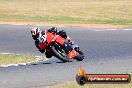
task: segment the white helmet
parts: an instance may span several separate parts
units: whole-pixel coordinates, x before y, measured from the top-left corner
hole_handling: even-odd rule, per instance
[[[31,34],[34,35],[38,35],[40,31],[41,30],[37,27],[31,29]]]

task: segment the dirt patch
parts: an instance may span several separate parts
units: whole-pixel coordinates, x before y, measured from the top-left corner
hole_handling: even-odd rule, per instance
[[[0,22],[0,24],[6,24],[19,25],[34,25],[39,26],[37,25],[42,26],[52,26],[65,27],[81,27],[94,28],[123,28],[132,27],[132,25],[121,25],[107,24],[88,24],[74,23],[55,23],[41,22]]]

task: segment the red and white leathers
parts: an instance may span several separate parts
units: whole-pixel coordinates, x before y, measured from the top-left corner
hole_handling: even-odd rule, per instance
[[[46,42],[47,35],[48,33],[46,29],[45,32],[40,32],[38,37],[39,43],[39,44],[40,49],[46,49],[47,45],[45,42]]]
[[[50,43],[48,42],[51,42],[47,40],[51,40],[54,36],[56,40],[56,42],[57,42],[61,44],[62,46],[64,43],[64,38],[63,40],[59,40],[62,39],[59,37],[62,37],[56,34],[52,34],[54,33],[49,32],[46,30],[44,31],[42,31],[39,35],[39,39],[38,37],[39,41],[39,47],[42,49],[46,49],[47,45],[46,42]]]

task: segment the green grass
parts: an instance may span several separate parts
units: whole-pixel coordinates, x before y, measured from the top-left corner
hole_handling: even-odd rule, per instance
[[[21,63],[25,63],[29,62],[34,61],[36,60],[34,56],[30,55],[0,55],[0,65],[9,64],[14,64]]]
[[[131,25],[132,23],[132,1],[130,0],[0,0],[0,21],[9,22],[29,22],[27,21],[36,22],[41,22],[60,23],[88,23],[107,24],[127,24]]]

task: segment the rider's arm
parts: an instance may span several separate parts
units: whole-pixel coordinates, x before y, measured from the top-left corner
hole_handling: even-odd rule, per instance
[[[67,39],[69,43],[70,44],[74,44],[74,41],[69,37],[67,37]]]
[[[35,44],[38,49],[39,49],[39,40],[37,40],[39,39],[35,40]]]
[[[44,54],[45,50],[40,48],[39,43],[40,43],[38,39],[36,39],[35,42],[36,47],[37,47],[42,54],[43,52]]]

